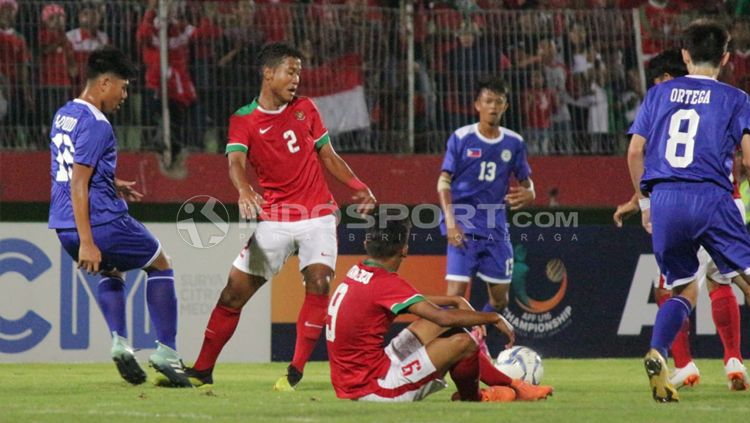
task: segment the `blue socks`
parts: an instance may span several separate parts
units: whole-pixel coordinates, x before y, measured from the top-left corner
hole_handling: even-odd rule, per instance
[[[659,308],[652,334],[651,343],[651,348],[656,349],[665,359],[668,355],[668,351],[677,334],[682,326],[685,319],[688,318],[692,311],[692,307],[689,301],[683,297],[675,296],[668,300]]]
[[[173,349],[176,349],[177,316],[177,301],[174,284],[174,273],[172,269],[148,272],[148,279],[146,295],[148,310],[153,324],[157,334],[157,338],[159,342]]]
[[[126,311],[126,302],[124,284],[124,280],[117,278],[108,277],[101,280],[97,287],[97,301],[107,323],[110,333],[115,332],[122,337],[127,338]]]

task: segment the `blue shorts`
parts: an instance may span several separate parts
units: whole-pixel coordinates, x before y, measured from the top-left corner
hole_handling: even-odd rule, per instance
[[[446,280],[460,282],[470,282],[475,275],[488,283],[507,284],[511,282],[513,263],[513,250],[510,241],[504,238],[491,240],[477,237],[467,234],[463,248],[457,248],[449,244],[447,250],[447,269]]]
[[[151,264],[159,254],[161,247],[159,242],[144,225],[126,213],[117,219],[101,225],[93,226],[92,231],[94,242],[101,252],[102,258],[100,269],[106,271],[116,270],[125,271],[144,268]],[[76,228],[71,229],[57,229],[57,235],[63,247],[73,259],[77,262],[80,242]]]
[[[720,273],[730,278],[742,273],[750,274],[750,236],[746,229],[740,213],[729,192],[711,183],[685,183],[671,182],[657,184],[651,195],[651,211],[653,248],[659,267],[664,274],[668,285],[675,286],[683,285],[695,279],[699,266],[697,255],[700,246],[704,247],[714,261]]]

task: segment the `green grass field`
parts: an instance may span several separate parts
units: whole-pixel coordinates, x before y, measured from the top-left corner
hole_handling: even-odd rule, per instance
[[[109,364],[0,364],[0,422],[70,422],[145,421],[150,418],[160,421],[335,422],[453,422],[467,423],[508,421],[541,422],[618,422],[695,421],[706,422],[719,418],[721,422],[746,421],[750,411],[750,392],[728,392],[724,379],[721,360],[696,360],[704,378],[696,389],[681,392],[681,402],[676,404],[657,404],[650,397],[645,375],[639,359],[587,360],[546,359],[544,382],[555,386],[555,395],[547,401],[534,403],[450,403],[451,387],[432,396],[422,403],[392,404],[360,403],[336,399],[329,382],[327,363],[311,363],[306,370],[305,379],[296,393],[284,394],[272,392],[270,388],[285,369],[285,364],[222,364],[216,369],[213,389],[172,389],[158,388],[148,383],[133,387],[120,379],[114,366]]]

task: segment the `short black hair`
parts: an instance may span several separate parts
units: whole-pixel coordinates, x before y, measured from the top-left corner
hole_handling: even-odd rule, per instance
[[[655,78],[659,77],[666,73],[674,77],[680,77],[688,74],[687,67],[683,60],[681,52],[676,49],[670,49],[662,52],[650,60],[647,65],[646,74],[648,85],[650,86]]]
[[[264,46],[261,50],[258,56],[257,62],[262,73],[263,68],[266,67],[274,68],[281,64],[285,57],[290,57],[301,60],[303,57],[302,53],[297,49],[285,43],[272,43]]]
[[[479,98],[483,90],[487,90],[497,94],[501,94],[507,97],[509,93],[508,85],[503,79],[498,76],[488,76],[481,79],[477,81],[475,91],[475,98]]]
[[[396,256],[407,243],[411,226],[411,222],[408,217],[397,219],[381,217],[377,212],[374,216],[375,222],[372,227],[367,230],[365,248],[368,255],[373,258],[380,259],[386,259]]]
[[[93,51],[88,58],[87,67],[87,79],[92,80],[105,73],[111,73],[123,79],[131,80],[137,77],[137,68],[121,50],[111,46],[103,46]]]
[[[683,48],[689,52],[693,63],[698,64],[705,63],[709,63],[715,67],[718,67],[723,56],[727,51],[730,39],[730,35],[727,29],[722,25],[715,21],[706,19],[698,19],[690,24],[685,30],[683,34]]]

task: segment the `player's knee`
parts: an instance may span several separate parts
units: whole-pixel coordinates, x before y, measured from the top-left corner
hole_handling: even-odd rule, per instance
[[[157,257],[145,270],[153,270],[160,271],[167,270],[172,268],[172,259],[162,250]]]
[[[476,343],[470,335],[466,333],[462,333],[453,335],[450,339],[455,350],[461,351],[463,355],[468,355],[474,353],[478,347]]]
[[[447,294],[449,296],[465,296],[467,285],[466,283],[457,283],[448,281]]]
[[[317,276],[315,277],[307,278],[305,281],[305,288],[307,293],[323,295],[327,295],[329,291],[329,283],[330,277],[326,276]]]

